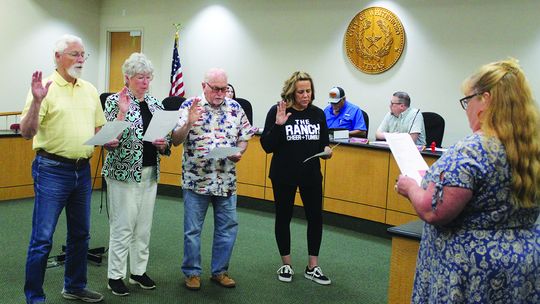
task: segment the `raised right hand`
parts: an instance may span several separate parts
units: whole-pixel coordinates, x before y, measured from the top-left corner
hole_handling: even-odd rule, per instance
[[[275,124],[280,125],[281,125],[285,124],[289,117],[292,113],[286,113],[286,104],[284,100],[278,102],[277,106],[276,119]]]
[[[31,90],[34,100],[40,103],[45,97],[47,95],[50,84],[51,85],[52,81],[48,81],[45,86],[43,86],[42,79],[42,72],[40,71],[35,71],[32,75]]]
[[[199,97],[195,97],[192,102],[192,104],[189,109],[188,117],[188,121],[190,125],[192,125],[197,121],[198,121],[202,113],[202,108],[198,105],[201,100],[201,98]]]
[[[130,102],[130,98],[128,94],[128,89],[129,88],[125,87],[119,93],[119,99],[118,103],[119,111],[121,114],[126,114],[129,108]]]

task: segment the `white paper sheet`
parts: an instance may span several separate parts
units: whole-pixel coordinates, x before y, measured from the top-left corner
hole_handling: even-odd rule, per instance
[[[207,158],[220,159],[226,158],[229,156],[236,154],[241,151],[241,147],[216,147],[210,151],[205,157]]]
[[[385,133],[386,140],[402,174],[413,178],[420,185],[423,176],[429,168],[427,164],[422,157],[417,147],[408,133]]]
[[[99,132],[94,135],[94,136],[84,143],[84,145],[103,145],[115,138],[126,128],[132,123],[125,121],[118,121],[116,120],[108,122],[103,126]]]
[[[333,131],[333,138],[336,139],[348,139],[349,137],[349,131],[347,130],[337,130]]]
[[[178,121],[180,115],[179,111],[155,111],[153,115],[152,119],[144,135],[143,140],[145,141],[152,142],[159,138],[164,138],[176,125]]]

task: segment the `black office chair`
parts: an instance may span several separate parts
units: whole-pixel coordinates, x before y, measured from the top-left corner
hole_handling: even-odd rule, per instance
[[[366,137],[364,138],[368,138],[369,128],[369,116],[363,109],[362,111],[363,117],[366,127]]]
[[[247,100],[242,98],[235,98],[235,100],[239,103],[246,114],[247,117],[251,125],[253,125],[253,112],[251,103]]]
[[[430,146],[432,142],[435,142],[436,146],[440,148],[442,145],[443,138],[445,126],[445,121],[443,117],[436,113],[432,112],[422,112],[424,123],[426,135],[426,146]]]
[[[165,110],[170,111],[174,111],[179,109],[181,105],[186,99],[186,98],[178,96],[171,96],[164,98],[162,102],[163,105]]]
[[[105,104],[106,100],[110,95],[115,94],[110,92],[106,92],[101,94],[100,95],[99,97],[101,102],[102,108],[104,111],[105,109]]]

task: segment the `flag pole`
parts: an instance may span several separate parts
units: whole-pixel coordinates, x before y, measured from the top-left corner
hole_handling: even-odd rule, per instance
[[[185,93],[183,79],[183,75],[178,52],[179,40],[179,32],[181,25],[180,23],[173,23],[172,25],[176,28],[175,35],[173,51],[173,57],[170,83],[171,81],[171,87],[169,92],[169,96],[184,96]]]

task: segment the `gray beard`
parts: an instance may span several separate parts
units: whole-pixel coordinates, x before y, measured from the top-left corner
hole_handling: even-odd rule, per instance
[[[82,73],[82,68],[76,68],[75,66],[71,66],[67,71],[68,74],[72,77],[76,79],[80,78]]]

